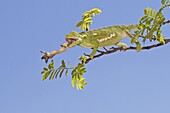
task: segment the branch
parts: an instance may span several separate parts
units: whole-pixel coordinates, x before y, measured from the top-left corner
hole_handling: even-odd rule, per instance
[[[94,56],[93,59],[89,58],[87,59],[85,63],[86,63],[86,64],[90,62],[90,61],[105,55],[108,54],[114,53],[118,51],[122,51],[123,49],[121,47],[117,48],[112,47],[110,50],[104,51],[100,51],[100,53]],[[155,44],[148,46],[141,47],[143,48],[140,50],[147,50],[161,46],[165,45],[166,44],[170,42],[170,39],[164,39],[165,43],[165,44],[161,43]],[[126,48],[126,51],[131,50],[136,50],[137,48],[138,47],[134,47],[130,46],[131,47]]]

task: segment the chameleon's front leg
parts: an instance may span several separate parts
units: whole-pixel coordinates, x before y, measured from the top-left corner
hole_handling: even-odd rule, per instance
[[[58,50],[53,50],[55,51],[49,52],[41,51],[41,53],[45,54],[40,58],[43,59],[44,59],[46,63],[47,63],[49,59],[53,58],[55,55],[63,52],[67,50],[68,46],[68,44],[64,44],[66,43],[62,44],[61,43],[62,48]]]
[[[93,50],[91,54],[90,53],[90,57],[92,60],[97,51],[99,46],[99,43],[96,41],[94,41],[93,44]]]

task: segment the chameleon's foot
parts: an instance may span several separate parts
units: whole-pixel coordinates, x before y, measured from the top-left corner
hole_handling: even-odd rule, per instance
[[[85,53],[83,54],[92,60],[94,57]]]
[[[93,60],[94,56],[90,55],[90,59]]]
[[[115,44],[123,49],[120,50],[122,51],[120,52],[125,52],[128,46],[124,43],[118,42],[120,43]]]
[[[51,54],[49,52],[41,51],[40,52],[44,54],[41,58],[42,59],[46,60],[45,61],[46,64],[50,58],[52,58]]]
[[[123,48],[119,51],[123,52],[126,52],[126,48],[121,47]]]

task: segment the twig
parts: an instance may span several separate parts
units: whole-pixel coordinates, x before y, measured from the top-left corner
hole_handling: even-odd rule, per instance
[[[163,25],[168,24],[170,24],[170,20],[166,20],[168,21],[163,22]]]

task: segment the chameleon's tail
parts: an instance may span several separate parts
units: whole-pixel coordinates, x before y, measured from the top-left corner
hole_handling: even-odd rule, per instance
[[[127,29],[132,30],[134,30],[138,28],[138,24],[133,24],[131,25],[127,25]]]

